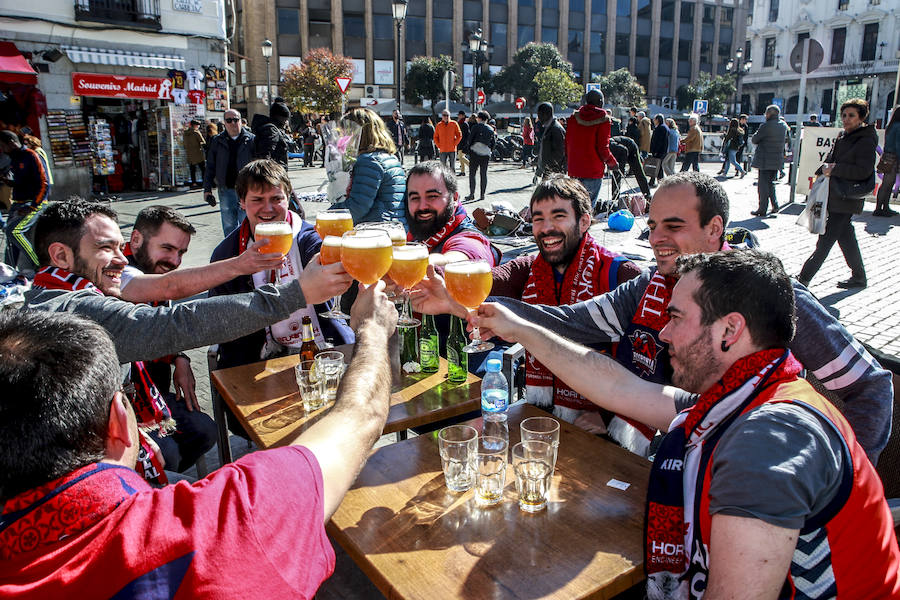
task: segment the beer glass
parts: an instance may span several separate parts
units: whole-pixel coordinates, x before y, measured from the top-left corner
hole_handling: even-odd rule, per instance
[[[478,435],[476,430],[472,427],[464,425],[453,425],[440,430],[438,436],[439,448],[446,485],[451,491],[458,492],[466,491],[473,486],[478,443]]]
[[[558,421],[549,417],[530,417],[521,421],[520,426],[521,440],[524,441],[534,440],[547,442],[551,445],[552,451],[551,476],[554,472],[558,454],[560,431],[560,425]]]
[[[508,449],[506,440],[497,437],[483,436],[479,440],[476,460],[475,481],[475,494],[476,502],[482,506],[491,506],[501,502],[506,482],[506,473]]]
[[[446,264],[445,269],[445,281],[449,294],[469,311],[475,311],[489,295],[492,285],[492,274],[490,265],[484,260],[468,260]],[[462,348],[464,352],[471,353],[483,352],[495,348],[493,343],[481,341],[478,327],[473,327],[472,342]]]
[[[279,253],[283,257],[287,255],[291,248],[293,243],[293,231],[291,225],[285,221],[274,221],[270,222],[258,222],[254,231],[254,238],[258,241],[266,238],[266,243],[258,249],[260,253]],[[274,269],[274,281],[280,283],[280,268]]]
[[[411,242],[401,246],[394,245],[392,263],[388,273],[389,277],[403,289],[403,301],[401,315],[398,321],[398,327],[417,327],[421,322],[410,315],[409,291],[426,276],[429,256],[428,246],[419,242]]]
[[[392,246],[404,246],[407,242],[407,234],[403,223],[396,221],[379,221],[377,222],[365,222],[357,225],[353,228],[357,230],[364,229],[380,229],[387,232],[392,242]]]
[[[550,443],[534,440],[520,442],[513,447],[512,457],[520,510],[527,512],[537,512],[545,508],[551,481],[552,468],[551,464],[553,451]]]
[[[346,232],[353,229],[353,223],[351,214],[348,210],[342,209],[330,209],[316,214],[315,230],[323,240],[328,235],[340,237]]]
[[[328,235],[323,238],[323,241],[320,250],[320,261],[322,265],[326,265],[340,262],[341,254],[342,238],[338,236]],[[333,297],[331,309],[319,315],[325,318],[336,319],[349,319],[350,316],[343,312],[340,307],[340,303],[341,295]]]
[[[385,231],[376,229],[365,229],[346,232],[342,237],[341,260],[345,270],[355,279],[364,285],[373,285],[389,271],[392,261],[392,244],[389,236]]]
[[[305,411],[311,412],[320,408],[326,403],[322,393],[322,388],[316,368],[315,361],[301,361],[295,368],[295,375],[299,390],[302,403]]]

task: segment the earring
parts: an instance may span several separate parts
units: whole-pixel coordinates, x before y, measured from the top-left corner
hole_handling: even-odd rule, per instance
[[[730,349],[725,340],[722,340],[721,345],[721,349],[723,352],[727,352]]]

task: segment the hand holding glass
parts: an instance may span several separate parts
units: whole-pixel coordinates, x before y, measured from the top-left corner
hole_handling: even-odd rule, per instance
[[[492,285],[492,274],[490,265],[484,260],[469,260],[446,264],[445,270],[445,283],[448,291],[452,297],[469,311],[475,311],[489,295]],[[463,350],[468,353],[477,353],[487,351],[495,347],[493,343],[481,341],[478,327],[473,327],[472,340]]]
[[[261,222],[256,225],[254,232],[254,239],[258,241],[263,239],[267,242],[258,249],[260,253],[279,253],[283,257],[287,255],[291,248],[293,243],[293,232],[290,224],[285,221],[275,221],[271,222]],[[280,282],[279,268],[274,270],[275,282]]]
[[[320,250],[320,261],[322,265],[327,265],[340,262],[341,258],[341,252],[342,238],[335,236],[329,235],[324,237]],[[343,312],[340,307],[340,302],[341,296],[335,296],[332,301],[332,309],[320,314],[323,318],[340,319],[349,319],[350,316]]]

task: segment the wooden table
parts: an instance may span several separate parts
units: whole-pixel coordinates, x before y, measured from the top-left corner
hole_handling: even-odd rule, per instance
[[[458,495],[446,489],[435,436],[421,436],[379,448],[374,452],[327,527],[328,531],[388,599],[481,598],[609,598],[643,581],[643,521],[650,462],[563,421],[557,464],[547,510],[530,515],[518,509],[513,471],[509,466],[503,503],[485,509],[475,504],[473,490]],[[524,417],[548,414],[526,403],[512,406],[509,419],[511,444],[519,441],[519,423]],[[606,485],[612,477],[631,484],[625,492]],[[470,423],[480,431],[480,419]]]
[[[307,414],[302,405],[293,369],[299,363],[299,356],[293,355],[211,372],[211,379],[219,393],[256,444],[262,448],[271,448],[288,444],[330,409],[331,404]],[[437,422],[464,414],[480,408],[480,378],[470,373],[465,383],[453,384],[446,380],[447,362],[441,357],[439,371],[433,374],[422,373],[397,376],[392,387],[391,407],[383,433],[403,432],[410,428]],[[224,419],[216,419],[220,430],[225,426]]]

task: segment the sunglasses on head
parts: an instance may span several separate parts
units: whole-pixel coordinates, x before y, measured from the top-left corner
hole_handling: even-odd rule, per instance
[[[226,118],[223,120],[227,123],[235,123],[240,122],[240,118]]]

